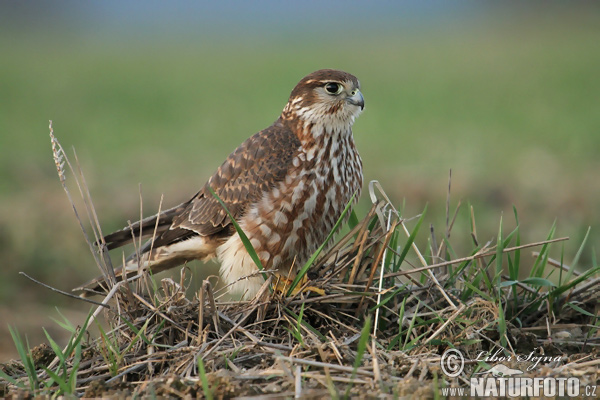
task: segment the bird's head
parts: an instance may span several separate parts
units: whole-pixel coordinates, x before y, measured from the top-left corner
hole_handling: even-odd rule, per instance
[[[285,119],[295,119],[302,121],[304,125],[311,125],[314,129],[329,133],[344,132],[349,132],[354,121],[364,108],[364,99],[360,89],[360,83],[356,77],[348,73],[339,70],[323,69],[312,73],[303,78],[292,91],[288,102],[281,116]]]

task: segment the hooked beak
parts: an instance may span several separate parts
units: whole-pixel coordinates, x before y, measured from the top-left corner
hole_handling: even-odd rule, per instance
[[[356,91],[352,96],[347,98],[346,101],[351,104],[354,105],[359,106],[363,111],[364,107],[364,98],[360,90],[356,89]]]

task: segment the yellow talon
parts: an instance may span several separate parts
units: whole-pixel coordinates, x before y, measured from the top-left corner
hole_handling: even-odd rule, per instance
[[[308,278],[305,274],[291,293],[292,296],[299,293],[312,292],[316,293],[322,296],[325,295],[325,291],[323,289],[312,286],[303,286],[308,282]],[[293,281],[294,280],[277,273],[276,274],[276,279],[274,287],[274,291],[284,294],[286,294]]]

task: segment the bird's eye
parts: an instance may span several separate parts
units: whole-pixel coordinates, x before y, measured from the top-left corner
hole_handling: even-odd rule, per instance
[[[325,87],[326,92],[330,94],[337,95],[341,93],[343,89],[343,87],[341,84],[333,82],[330,82],[326,84]]]

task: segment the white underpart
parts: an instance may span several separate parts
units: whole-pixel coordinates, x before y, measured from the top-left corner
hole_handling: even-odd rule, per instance
[[[245,248],[238,234],[236,233],[217,249],[216,253],[220,264],[220,274],[225,285],[229,285],[230,292],[235,295],[240,295],[242,299],[250,299],[257,293],[264,282],[263,275],[257,274],[258,270],[256,265]]]

